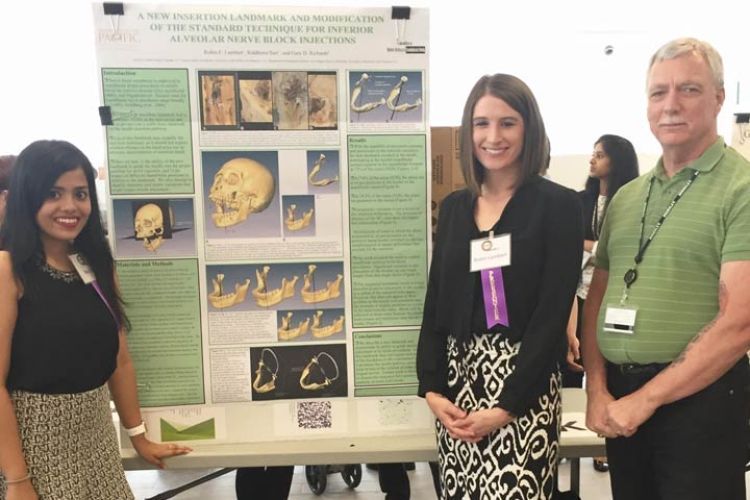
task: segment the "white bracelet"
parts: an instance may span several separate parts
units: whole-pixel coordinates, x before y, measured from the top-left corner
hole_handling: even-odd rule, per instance
[[[29,480],[32,478],[32,475],[29,471],[26,475],[20,478],[16,479],[5,479],[5,484],[10,485],[19,484]]]
[[[140,424],[132,428],[125,428],[126,433],[130,437],[134,437],[139,435],[144,434],[147,432],[146,426],[144,422],[141,422]]]

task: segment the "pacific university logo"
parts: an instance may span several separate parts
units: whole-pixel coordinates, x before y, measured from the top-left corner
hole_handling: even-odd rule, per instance
[[[97,42],[100,44],[114,44],[116,45],[123,44],[127,45],[140,43],[139,30],[123,30],[101,29],[97,33]]]

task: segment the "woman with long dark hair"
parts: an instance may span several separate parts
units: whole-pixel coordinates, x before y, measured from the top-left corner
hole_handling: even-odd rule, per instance
[[[582,373],[573,370],[569,367],[579,355],[580,332],[583,302],[586,298],[594,269],[593,257],[601,228],[609,203],[621,187],[638,176],[638,159],[631,141],[617,135],[605,134],[596,140],[589,164],[590,172],[583,191],[579,192],[583,206],[585,235],[584,246],[585,255],[591,256],[584,264],[576,294],[577,298],[570,316],[577,326],[574,336],[569,337],[570,350],[568,358],[569,368],[563,371],[563,387],[582,387]],[[609,469],[605,457],[595,457],[593,464],[596,471],[605,472]]]
[[[10,175],[15,158],[13,155],[4,155],[0,157],[0,226],[1,228],[5,212],[5,207],[7,199],[8,186]]]
[[[585,250],[591,253],[598,238],[607,205],[621,187],[638,176],[638,160],[634,147],[630,141],[620,136],[609,134],[604,134],[596,141],[590,162],[590,174],[586,182],[585,189],[581,194],[584,205],[585,229]]]
[[[162,458],[189,452],[188,447],[153,443],[146,438],[137,397],[135,374],[126,341],[127,319],[117,287],[113,258],[103,230],[94,181],[94,171],[87,157],[72,144],[62,141],[36,141],[24,149],[17,158],[9,186],[6,217],[0,233],[0,443],[0,496],[10,499],[67,498],[86,499],[133,498],[124,475],[109,407],[110,393],[135,449],[145,460],[162,467]]]
[[[595,143],[590,162],[590,173],[585,185],[585,189],[579,193],[583,205],[585,238],[584,243],[584,252],[594,255],[601,228],[609,203],[621,187],[639,175],[638,159],[634,147],[630,141],[617,135],[604,134]],[[593,263],[591,258],[584,267],[581,280],[577,290],[577,296],[581,302],[586,298],[593,271]]]

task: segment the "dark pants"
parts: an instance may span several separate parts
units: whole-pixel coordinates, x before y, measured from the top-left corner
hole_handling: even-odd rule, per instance
[[[569,368],[565,362],[561,370],[562,376],[562,386],[566,388],[572,387],[583,388],[583,373],[574,371]],[[580,342],[581,337],[581,330],[583,311],[584,300],[577,296],[576,297],[576,304],[578,309],[577,319],[576,336]]]
[[[441,493],[440,476],[439,465],[437,461],[428,462],[430,469],[434,488],[437,498],[441,498]]]
[[[379,482],[381,490],[385,495],[385,500],[410,500],[410,484],[408,476],[403,463],[379,463],[378,468]]]
[[[238,468],[236,473],[235,488],[238,500],[285,500],[288,498],[294,471],[294,466],[279,466],[277,467],[256,467]]]
[[[610,472],[613,500],[746,500],[744,469],[748,427],[747,400],[748,367],[747,360],[744,356],[739,363],[718,380],[703,390],[688,397],[661,407],[629,438],[607,439],[606,443]],[[616,399],[635,391],[656,375],[663,366],[642,366],[624,370],[621,366],[609,364],[607,370],[609,390]]]
[[[386,494],[385,500],[408,500],[410,497],[410,482],[405,468],[403,463],[388,463],[386,464],[378,464],[379,480],[381,491]],[[438,462],[429,462],[430,470],[436,497],[440,499],[440,479]]]

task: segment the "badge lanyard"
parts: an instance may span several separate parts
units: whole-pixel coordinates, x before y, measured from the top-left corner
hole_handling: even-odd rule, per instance
[[[627,270],[623,278],[625,284],[620,304],[624,305],[627,299],[630,286],[637,280],[638,276],[637,268],[642,260],[647,249],[674,207],[687,191],[700,173],[700,170],[695,170],[692,176],[674,198],[656,223],[647,239],[643,241],[647,208],[654,182],[655,176],[652,176],[649,182],[649,188],[644,203],[640,226],[639,249],[634,259],[634,266]]]
[[[86,261],[82,254],[75,253],[67,255],[70,261],[71,261],[75,269],[85,284],[91,284],[94,289],[105,305],[114,319],[118,333],[121,329],[121,325],[117,315],[112,306],[106,297],[92,270]]]
[[[594,207],[591,224],[592,228],[592,233],[595,240],[598,240],[601,232],[601,227],[604,216],[605,211],[608,203],[608,199],[605,203],[601,214],[603,219],[599,220],[599,203],[597,199]]]
[[[470,244],[471,251],[470,268],[471,272],[479,271],[481,278],[486,319],[488,328],[498,325],[509,326],[507,306],[502,267],[510,266],[511,250],[511,234],[504,234],[496,237],[491,229],[488,237],[472,240]]]

